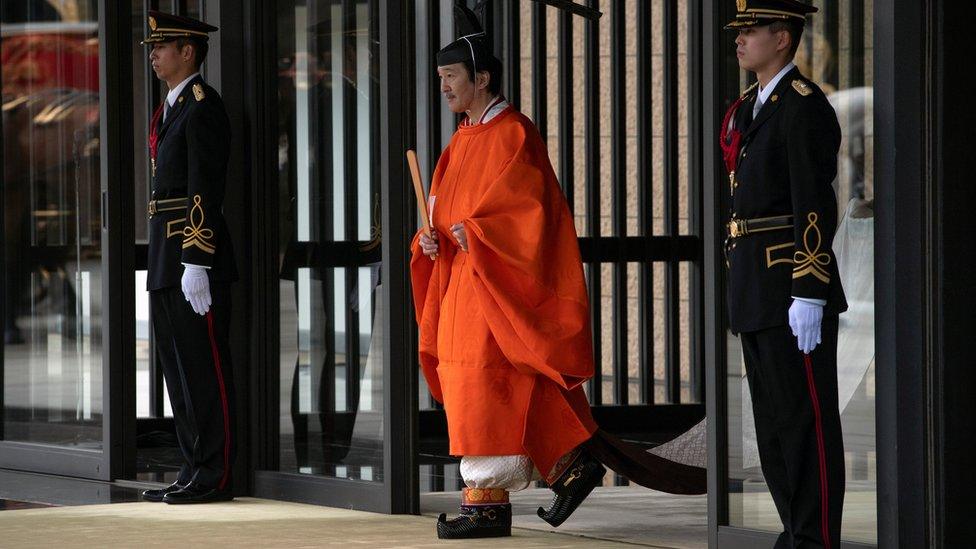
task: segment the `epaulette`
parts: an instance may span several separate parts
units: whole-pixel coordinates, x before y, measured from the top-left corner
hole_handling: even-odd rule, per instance
[[[205,97],[205,93],[203,87],[198,83],[193,85],[192,91],[195,97],[196,101],[201,102]]]
[[[813,92],[812,88],[804,81],[800,79],[795,79],[792,83],[792,87],[802,96],[810,96]]]

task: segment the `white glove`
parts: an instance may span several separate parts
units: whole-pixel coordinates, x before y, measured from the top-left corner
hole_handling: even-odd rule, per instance
[[[208,312],[212,302],[208,275],[204,267],[193,265],[185,265],[181,283],[182,290],[186,299],[196,313],[202,316]]]
[[[799,350],[806,354],[811,353],[821,341],[821,327],[823,315],[823,305],[795,299],[789,309],[789,322],[793,335],[797,337]]]

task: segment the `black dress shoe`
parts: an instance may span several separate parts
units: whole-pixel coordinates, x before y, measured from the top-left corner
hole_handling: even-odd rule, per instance
[[[141,495],[143,500],[153,502],[162,502],[166,494],[180,490],[185,487],[177,482],[160,489],[150,489],[143,491]]]
[[[233,499],[233,495],[227,490],[222,490],[217,488],[207,487],[195,482],[191,483],[179,490],[168,493],[164,496],[162,501],[169,504],[187,504],[229,501]]]
[[[584,450],[576,458],[570,466],[550,487],[555,493],[549,509],[539,507],[537,511],[538,516],[554,527],[558,527],[572,514],[595,487],[601,485],[607,469]]]
[[[505,504],[462,506],[458,517],[448,520],[445,513],[439,516],[437,526],[438,539],[467,539],[511,536],[511,525],[512,519],[511,504]]]

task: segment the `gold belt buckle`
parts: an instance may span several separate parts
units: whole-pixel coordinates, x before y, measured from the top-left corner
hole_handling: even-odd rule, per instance
[[[728,227],[729,233],[732,238],[737,238],[745,235],[746,231],[745,220],[733,219],[729,222]]]
[[[147,211],[148,213],[148,217],[151,218],[157,213],[156,206],[156,202],[157,201],[153,200],[148,203]]]

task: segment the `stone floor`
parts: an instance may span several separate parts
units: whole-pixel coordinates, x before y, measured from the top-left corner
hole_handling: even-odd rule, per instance
[[[421,494],[422,516],[392,516],[242,497],[230,503],[183,507],[139,502],[140,485],[136,483],[112,483],[0,470],[0,547],[37,547],[39,531],[43,531],[43,545],[73,547],[144,546],[188,544],[205,539],[208,545],[318,547],[423,547],[446,544],[435,537],[435,517],[441,512],[456,513],[459,492]],[[656,547],[681,548],[706,547],[706,496],[674,496],[634,487],[605,487],[597,489],[569,520],[556,530],[534,515],[538,506],[548,504],[551,492],[545,489],[531,489],[513,494],[515,536],[508,540],[492,540],[492,549],[508,547],[615,547],[633,544]]]
[[[38,546],[38,532],[43,532],[44,545],[73,547],[148,546],[177,543],[192,546],[199,541],[248,547],[424,547],[447,544],[435,538],[435,517],[442,512],[454,515],[459,502],[460,492],[422,493],[421,516],[392,516],[242,497],[230,503],[183,507],[139,502],[141,483],[110,483],[0,470],[0,548]],[[536,516],[536,509],[549,503],[551,492],[546,489],[530,489],[512,494],[515,534],[511,540],[491,540],[492,549],[508,547],[606,547],[641,546],[690,549],[707,547],[707,496],[673,496],[640,487],[599,487],[564,525],[555,530]],[[874,544],[876,502],[872,486],[851,481],[845,501],[844,538]],[[730,517],[736,525],[776,531],[779,521],[767,492],[750,483],[730,501]]]
[[[414,548],[471,546],[471,540],[443,541],[436,538],[434,520],[427,516],[388,515],[250,498],[240,498],[232,502],[199,506],[171,506],[149,503],[126,503],[5,511],[0,513],[0,545],[6,548],[36,547],[41,546],[65,548],[84,547],[247,547],[313,547]],[[610,549],[629,546],[623,543],[516,527],[511,538],[488,540],[492,549],[520,548],[557,549],[565,548]]]

